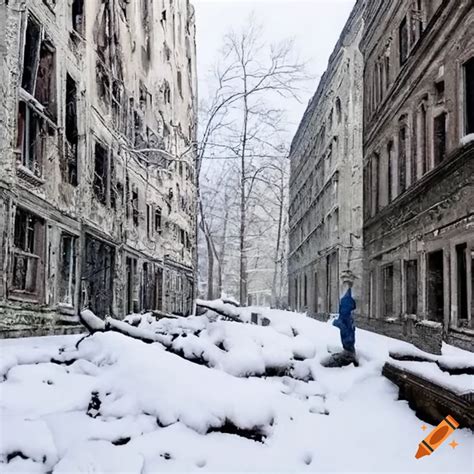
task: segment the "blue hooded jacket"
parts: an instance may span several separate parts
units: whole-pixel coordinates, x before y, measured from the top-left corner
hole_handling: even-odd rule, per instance
[[[350,287],[340,301],[339,312],[339,317],[333,321],[333,325],[340,329],[341,340],[344,349],[351,352],[355,352],[355,327],[352,316],[352,312],[356,307],[356,303],[352,296],[352,291]]]

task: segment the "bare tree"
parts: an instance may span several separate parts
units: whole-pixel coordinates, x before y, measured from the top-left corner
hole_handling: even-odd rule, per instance
[[[252,18],[240,32],[231,32],[225,36],[222,54],[215,69],[218,87],[208,114],[209,119],[205,125],[200,149],[201,165],[203,159],[207,157],[206,149],[210,147],[219,159],[238,159],[239,186],[239,296],[241,304],[246,304],[248,299],[248,243],[249,209],[254,209],[253,196],[255,185],[263,168],[259,162],[282,157],[281,150],[275,150],[271,142],[271,135],[282,131],[282,114],[278,107],[272,106],[278,99],[294,98],[301,83],[309,78],[305,75],[305,65],[293,58],[293,42],[285,41],[275,45],[265,44],[261,29]],[[280,254],[281,232],[284,210],[284,200],[279,193],[279,198],[282,204],[279,217],[276,255]],[[280,177],[280,183],[286,182],[284,177]],[[201,214],[201,219],[207,218]]]

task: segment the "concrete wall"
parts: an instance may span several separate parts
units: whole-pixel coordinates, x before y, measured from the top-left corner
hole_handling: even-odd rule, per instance
[[[186,314],[191,309],[194,280],[195,204],[196,66],[194,10],[187,0],[126,2],[119,0],[55,2],[32,1],[11,1],[2,6],[2,22],[6,21],[5,42],[1,45],[2,75],[2,91],[0,133],[0,321],[10,328],[22,314],[28,314],[31,323],[43,324],[43,316],[54,320],[75,321],[78,308],[91,301],[90,292],[111,300],[107,313],[121,318],[127,311],[130,294],[136,310],[155,309]],[[24,48],[29,17],[40,25],[42,37],[55,49],[50,103],[54,101],[55,112],[24,92],[21,81],[25,70]],[[15,221],[18,209],[24,209],[41,219],[43,239],[40,251],[39,278],[35,293],[12,291],[16,250]],[[21,147],[17,147],[21,112],[25,99],[45,114],[48,125],[43,140],[42,162],[32,173],[25,164]],[[97,281],[90,283],[87,271],[97,265],[85,254],[88,237],[109,246],[114,256],[110,269],[111,287],[97,288]],[[63,260],[61,239],[65,234],[75,237],[74,293],[70,302],[59,301]],[[76,87],[76,180],[69,167],[71,152],[68,116],[68,75]],[[127,281],[127,257],[137,262],[132,283]],[[97,166],[98,146],[105,150],[104,173]],[[154,293],[155,307],[146,307],[144,290]],[[157,273],[163,272],[163,278],[158,285]],[[158,218],[161,209],[161,226]]]
[[[363,63],[358,45],[362,35],[363,27],[362,16],[365,2],[359,1],[353,11],[330,58],[327,70],[321,79],[319,86],[305,113],[291,146],[290,156],[291,164],[289,225],[289,291],[290,307],[315,313],[337,312],[339,298],[345,280],[353,281],[355,298],[359,299],[362,293],[362,84]]]

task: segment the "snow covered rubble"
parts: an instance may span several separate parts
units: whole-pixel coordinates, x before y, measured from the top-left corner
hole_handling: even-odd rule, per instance
[[[398,389],[381,376],[381,369],[390,351],[427,357],[431,356],[404,343],[363,331],[357,331],[360,368],[327,369],[319,362],[340,348],[337,329],[295,313],[258,309],[272,321],[268,328],[230,321],[210,320],[206,316],[155,320],[149,316],[131,315],[119,328],[132,331],[136,337],[153,334],[152,339],[161,341],[148,344],[116,332],[99,332],[82,340],[77,336],[33,338],[0,342],[3,381],[0,385],[0,472],[70,472],[245,471],[335,471],[472,472],[471,448],[474,438],[469,430],[458,430],[453,437],[459,444],[454,454],[449,446],[444,446],[421,462],[414,459],[415,449],[423,437],[422,424],[403,401],[397,401]],[[444,345],[442,359],[467,363],[473,355]],[[252,309],[239,309],[239,317],[248,322]]]

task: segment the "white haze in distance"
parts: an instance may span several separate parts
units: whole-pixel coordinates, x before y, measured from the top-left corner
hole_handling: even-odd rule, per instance
[[[320,77],[327,67],[327,63],[347,19],[355,3],[355,0],[289,0],[285,1],[257,0],[191,0],[196,9],[197,33],[197,50],[199,93],[204,98],[207,94],[206,77],[215,60],[221,47],[222,37],[225,33],[233,28],[238,31],[253,12],[256,20],[264,26],[265,37],[268,42],[277,42],[289,38],[294,38],[296,50],[301,60],[307,61],[309,74],[314,78],[300,95],[303,101],[288,100],[286,104],[279,104],[287,110],[287,116],[290,123],[290,136],[294,134],[308,102],[316,90]]]

